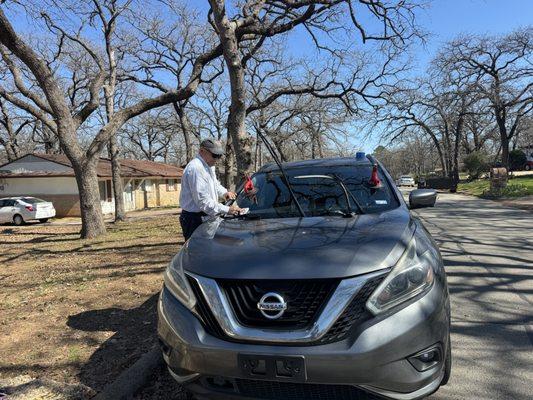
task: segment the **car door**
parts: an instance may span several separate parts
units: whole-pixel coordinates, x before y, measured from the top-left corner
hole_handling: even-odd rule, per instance
[[[4,223],[11,222],[13,214],[12,209],[12,205],[13,201],[8,199],[4,199],[6,200],[0,200],[0,223]]]

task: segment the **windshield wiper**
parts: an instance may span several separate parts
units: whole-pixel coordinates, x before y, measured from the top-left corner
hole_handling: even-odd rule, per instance
[[[258,135],[264,143],[267,149],[276,163],[282,175],[291,197],[297,207],[301,217],[305,217],[306,216],[303,209],[298,201],[290,183],[287,175],[277,155],[272,148],[270,144],[259,130],[256,131]]]
[[[340,216],[345,218],[349,218],[353,217],[353,213],[351,212],[344,211],[340,210],[322,210],[315,215],[320,216],[325,216],[323,215],[333,216]]]
[[[337,175],[335,174],[331,175],[335,178],[338,183],[342,186],[345,193],[351,197],[355,204],[360,214],[364,214],[365,213],[361,205],[352,192],[348,190],[346,185],[344,181]]]

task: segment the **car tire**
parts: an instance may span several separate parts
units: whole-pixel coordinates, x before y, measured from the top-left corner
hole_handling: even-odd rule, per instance
[[[448,338],[448,343],[446,355],[444,362],[444,374],[443,378],[441,382],[441,386],[443,386],[447,384],[451,376],[452,359],[451,346],[451,340],[452,339]]]
[[[42,223],[46,223],[48,220],[48,218],[42,218],[44,219],[39,219],[39,222]]]
[[[525,168],[526,171],[529,171],[531,169],[530,165],[526,165]]]
[[[19,214],[15,214],[13,217],[13,221],[14,225],[19,226],[23,224],[24,224],[24,220],[22,216]]]

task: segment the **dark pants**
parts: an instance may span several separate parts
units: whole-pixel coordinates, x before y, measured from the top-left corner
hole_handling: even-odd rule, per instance
[[[196,229],[196,228],[202,224],[202,216],[208,215],[203,212],[190,212],[182,210],[180,217],[179,216],[180,223],[185,240],[188,240],[193,233]]]

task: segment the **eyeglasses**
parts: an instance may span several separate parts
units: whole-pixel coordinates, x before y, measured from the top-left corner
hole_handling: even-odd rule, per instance
[[[209,152],[214,159],[218,159],[222,158],[222,155],[211,153],[213,152]]]

